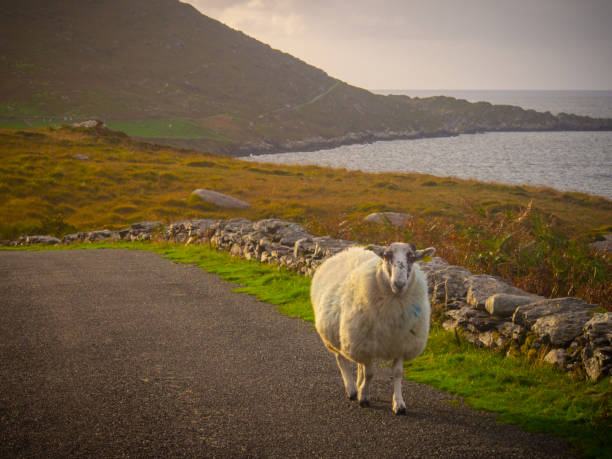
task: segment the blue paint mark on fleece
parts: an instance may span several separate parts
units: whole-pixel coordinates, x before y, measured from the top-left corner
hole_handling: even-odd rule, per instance
[[[418,318],[421,315],[422,311],[422,307],[418,305],[412,305],[412,316],[413,314],[414,318]]]

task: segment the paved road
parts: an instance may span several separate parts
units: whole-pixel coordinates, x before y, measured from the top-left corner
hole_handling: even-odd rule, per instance
[[[516,427],[496,423],[494,416],[451,403],[452,397],[423,385],[407,382],[403,385],[409,415],[394,417],[390,407],[392,391],[388,374],[379,373],[373,382],[373,407],[362,409],[344,397],[341,379],[332,357],[324,348],[309,324],[280,315],[269,305],[242,294],[231,293],[232,286],[192,266],[175,264],[152,253],[116,250],[44,252],[0,252],[0,456],[116,456],[401,457],[567,457],[568,447],[558,438],[524,433]]]

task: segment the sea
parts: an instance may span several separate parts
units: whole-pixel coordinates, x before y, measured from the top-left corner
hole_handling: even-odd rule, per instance
[[[498,132],[460,135],[455,137],[384,141],[367,144],[351,145],[310,152],[296,152],[251,156],[243,158],[251,161],[283,164],[316,165],[372,172],[412,172],[509,184],[547,186],[564,191],[578,191],[612,199],[612,132],[570,132]],[[513,105],[528,109],[556,114],[563,112],[600,118],[612,118],[612,91],[529,91],[507,90],[501,91],[479,90],[380,90],[374,92],[382,94],[399,94],[415,97],[448,96],[473,102],[484,101],[494,104]]]

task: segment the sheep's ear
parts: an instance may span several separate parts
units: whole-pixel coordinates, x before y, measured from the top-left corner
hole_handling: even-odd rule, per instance
[[[385,247],[372,244],[369,245],[364,248],[367,250],[373,251],[377,256],[379,256],[381,259],[383,256],[383,254],[385,250]]]
[[[426,259],[431,257],[435,252],[435,248],[431,247],[425,249],[421,250],[417,250],[416,253],[415,257],[416,261],[425,259],[425,261],[429,261]]]

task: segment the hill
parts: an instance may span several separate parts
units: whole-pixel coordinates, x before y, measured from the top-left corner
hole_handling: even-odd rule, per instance
[[[2,36],[0,40],[0,126],[21,127],[72,122],[99,117],[110,126],[138,137],[175,145],[194,147],[228,153],[244,153],[305,149],[382,139],[408,138],[490,130],[612,129],[612,121],[568,115],[555,116],[514,107],[468,102],[447,97],[419,98],[377,95],[337,80],[322,71],[201,14],[191,6],[175,0],[23,0],[19,2],[0,0]]]

